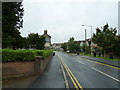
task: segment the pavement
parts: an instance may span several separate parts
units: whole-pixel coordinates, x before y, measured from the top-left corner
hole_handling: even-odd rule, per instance
[[[29,86],[33,81],[34,83],[34,80],[36,80],[38,76],[36,76],[32,75],[34,76],[20,77],[22,78],[9,79],[2,80],[2,87],[3,89],[7,89],[8,87],[8,89],[13,88],[25,88]]]
[[[120,61],[113,61],[107,60],[100,58],[93,57],[87,56],[79,55],[80,57],[91,60],[103,63],[108,64],[113,66],[120,67]],[[69,54],[72,55],[77,55],[75,54]]]
[[[120,67],[120,62],[118,61],[112,61],[99,58],[92,57],[88,56],[82,56],[80,57],[92,60],[99,62],[100,62],[111,65],[118,67]]]
[[[54,56],[50,62],[45,70],[45,72],[39,77],[29,86],[27,87],[30,88],[65,88],[65,85],[63,75],[61,68],[59,58],[58,60],[57,56]]]

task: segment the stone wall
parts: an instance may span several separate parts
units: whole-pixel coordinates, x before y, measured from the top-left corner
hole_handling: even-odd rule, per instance
[[[39,56],[37,56],[36,58],[35,56],[35,61],[31,61],[29,62],[25,61],[21,61],[20,63],[20,61],[16,62],[3,62],[2,65],[2,79],[11,78],[22,77],[23,76],[34,75],[41,74],[44,70],[46,67],[52,56],[50,56],[42,60],[43,59]]]

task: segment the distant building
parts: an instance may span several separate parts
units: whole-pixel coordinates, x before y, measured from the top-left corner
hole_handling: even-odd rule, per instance
[[[54,50],[63,51],[63,49],[61,47],[62,43],[53,43],[52,47],[53,47]]]
[[[90,50],[93,51],[95,47],[98,47],[96,43],[95,45],[91,40],[92,39],[88,39],[84,40],[76,41],[80,43],[80,46],[83,46],[85,43],[88,47],[89,45]]]
[[[47,30],[44,30],[44,34],[42,36],[46,37],[45,38],[45,43],[46,41],[45,45],[45,49],[51,49],[52,48],[51,41],[51,36],[47,34]]]

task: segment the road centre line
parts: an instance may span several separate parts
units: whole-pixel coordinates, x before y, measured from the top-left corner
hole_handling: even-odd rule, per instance
[[[95,67],[90,67],[93,69],[96,71],[97,71],[102,74],[118,82],[120,82],[120,80],[117,79],[103,72],[99,70],[94,68]]]
[[[76,89],[77,87],[78,89],[78,87],[73,79],[65,65],[64,65],[67,72],[74,85]]]
[[[71,80],[75,87],[75,88],[79,88],[78,87],[70,74],[68,70],[64,64],[61,58],[59,57],[61,56],[58,56],[60,60],[68,74]]]
[[[61,67],[63,74],[65,82],[66,88],[70,88],[69,85],[66,74],[63,67],[62,62],[60,62]]]
[[[79,57],[79,58],[92,62],[106,66],[116,69],[119,69],[120,71],[120,68],[115,66],[110,65],[99,62],[91,60],[85,58]]]
[[[78,85],[81,89],[82,90],[83,90],[83,88],[75,77],[69,68],[66,66],[70,72],[77,83]]]
[[[60,60],[62,63],[68,74],[76,89],[78,90],[80,90],[78,89],[83,90],[83,88],[76,78],[75,77],[71,71],[68,67],[63,61],[61,57],[58,55],[57,55]],[[77,85],[78,85],[78,86],[77,87]]]

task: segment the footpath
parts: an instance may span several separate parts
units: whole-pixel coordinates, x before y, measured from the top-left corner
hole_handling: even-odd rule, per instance
[[[65,88],[64,80],[63,75],[60,64],[58,57],[55,55],[49,63],[43,74],[36,79],[35,81],[30,84],[27,88],[44,88],[42,89],[47,88],[53,88],[51,89],[56,88]]]
[[[89,56],[79,55],[82,59],[83,58],[95,61],[99,62],[110,65],[117,67],[119,67],[120,69],[120,61],[112,61],[100,58],[93,57]],[[76,54],[68,54],[70,55],[79,56]]]
[[[99,58],[92,57],[88,56],[84,56],[80,55],[80,57],[91,60],[99,62],[110,65],[118,67],[120,67],[120,62],[118,61],[112,61]]]
[[[14,88],[25,88],[29,86],[30,84],[36,80],[38,76],[28,76],[26,77],[22,77],[14,79],[7,79],[2,81],[2,86],[3,90],[8,88],[8,90],[11,89],[12,90]]]

